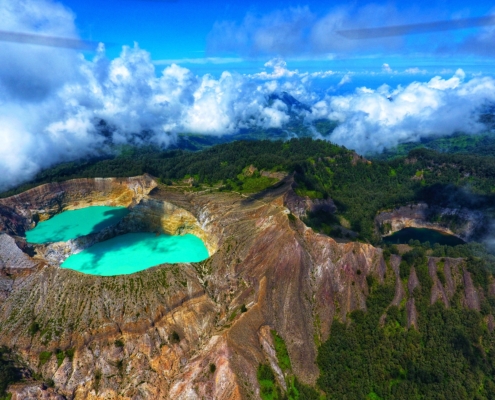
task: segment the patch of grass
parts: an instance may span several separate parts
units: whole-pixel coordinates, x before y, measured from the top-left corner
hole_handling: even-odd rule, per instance
[[[237,316],[238,314],[238,310],[236,309],[229,317],[229,322],[233,321]]]
[[[69,358],[70,362],[72,362],[74,357],[75,351],[75,349],[73,348],[69,349],[68,348],[65,352],[65,355]]]
[[[309,190],[300,188],[296,188],[295,191],[298,196],[305,197],[307,196],[312,199],[322,199],[324,198],[324,194],[318,191],[313,190]]]
[[[52,356],[52,352],[46,351],[44,351],[39,354],[39,359],[40,367],[47,363],[51,357]]]
[[[274,342],[275,349],[279,366],[282,371],[286,372],[291,371],[291,364],[289,355],[284,340],[278,335],[276,331],[272,330],[272,335]]]
[[[262,400],[277,400],[282,398],[280,389],[277,386],[273,372],[269,366],[265,364],[260,364],[258,368],[257,373],[258,382],[260,386],[260,396]]]
[[[242,182],[242,188],[240,191],[244,193],[256,193],[266,189],[271,186],[277,181],[276,179],[263,176],[257,176],[259,177],[252,176],[254,177],[245,178]]]
[[[38,323],[34,321],[34,322],[31,323],[28,329],[29,334],[32,336],[34,336],[40,329],[40,327]]]
[[[55,353],[56,355],[57,362],[57,366],[60,367],[64,360],[66,356],[64,352],[59,349],[57,349]]]
[[[124,347],[124,342],[120,339],[118,339],[114,341],[114,345],[117,347],[122,348]]]

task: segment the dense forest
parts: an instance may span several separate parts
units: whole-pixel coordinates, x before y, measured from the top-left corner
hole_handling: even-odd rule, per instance
[[[493,296],[488,295],[489,276],[481,261],[470,257],[464,262],[477,285],[485,296],[480,312],[466,309],[461,300],[461,292],[459,286],[449,309],[440,300],[430,306],[430,295],[433,281],[429,273],[424,250],[415,248],[404,255],[400,268],[401,277],[408,278],[411,268],[415,268],[420,284],[412,293],[419,316],[417,329],[407,327],[405,305],[390,306],[395,292],[391,270],[384,286],[370,279],[371,294],[367,300],[367,312],[357,311],[351,313],[349,323],[334,321],[330,338],[319,348],[318,363],[321,373],[318,384],[331,399],[495,399],[495,333],[488,330],[485,317],[495,312],[495,302]],[[444,280],[441,262],[437,273],[440,281]]]
[[[149,147],[139,148],[127,147],[122,149],[118,155],[110,158],[62,164],[42,172],[31,182],[8,192],[2,193],[3,197],[18,193],[39,184],[83,177],[125,177],[148,173],[159,178],[165,184],[176,184],[185,178],[193,178],[195,187],[216,185],[221,190],[234,190],[244,192],[254,192],[269,186],[274,181],[257,175],[248,180],[241,174],[245,168],[252,165],[259,170],[278,171],[295,174],[297,184],[296,193],[314,198],[331,198],[337,206],[337,213],[333,215],[310,215],[306,222],[321,232],[339,235],[342,231],[335,228],[341,224],[355,232],[358,239],[377,244],[381,241],[374,228],[374,218],[379,211],[421,200],[433,205],[489,209],[495,197],[495,157],[488,156],[442,153],[422,148],[413,150],[405,157],[388,160],[367,160],[353,152],[325,141],[303,138],[286,141],[239,141],[215,146],[196,152],[181,150],[161,150]]]
[[[449,136],[441,137],[428,137],[422,138],[419,142],[415,142],[400,144],[395,148],[386,150],[382,153],[373,155],[375,159],[387,160],[405,156],[412,150],[423,148],[436,151],[440,153],[463,154],[473,154],[485,156],[491,156],[495,155],[495,134],[491,132],[475,135],[471,134],[457,133]],[[488,122],[492,129],[495,128],[495,116],[492,114],[483,116],[484,121]]]

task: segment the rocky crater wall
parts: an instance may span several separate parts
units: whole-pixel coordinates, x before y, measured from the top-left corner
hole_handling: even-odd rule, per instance
[[[191,233],[202,239],[207,247],[210,255],[216,251],[217,241],[213,235],[204,231],[193,213],[163,199],[154,199],[147,196],[158,185],[149,175],[124,179],[110,178],[78,179],[65,182],[43,185],[23,193],[0,201],[0,210],[4,210],[0,215],[0,230],[16,238],[18,244],[22,247],[31,248],[35,255],[35,259],[58,266],[71,255],[79,252],[99,242],[130,232],[153,232],[160,234],[180,235]],[[22,237],[27,229],[31,229],[38,223],[66,210],[71,210],[98,205],[127,207],[132,211],[117,224],[95,233],[65,242],[50,243],[43,245],[28,245]]]
[[[131,207],[136,204],[156,186],[155,180],[147,175],[128,178],[106,178],[76,179],[58,183],[51,183],[39,186],[17,195],[0,200],[0,231],[16,236],[23,236],[26,230],[33,228],[37,222],[46,220],[54,215],[64,211],[99,205]]]

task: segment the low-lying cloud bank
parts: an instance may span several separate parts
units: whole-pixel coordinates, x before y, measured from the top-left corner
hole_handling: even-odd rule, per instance
[[[425,137],[444,136],[460,131],[467,133],[477,133],[487,129],[479,120],[479,113],[487,103],[495,102],[495,80],[490,77],[479,77],[467,80],[463,71],[459,69],[451,79],[436,77],[427,82],[414,82],[404,87],[392,88],[385,85],[375,90],[360,87],[353,95],[329,97],[313,105],[313,118],[328,118],[342,122],[331,135],[330,140],[356,150],[361,153],[380,152],[387,148],[392,148],[401,143],[417,141]]]
[[[173,64],[157,74],[149,54],[137,46],[125,47],[118,58],[109,61],[102,45],[91,61],[74,51],[27,45],[0,43],[0,105],[0,190],[4,190],[30,179],[42,169],[57,163],[111,151],[112,146],[123,144],[153,144],[164,148],[175,142],[178,133],[185,132],[216,135],[232,134],[243,128],[284,128],[296,112],[298,118],[309,125],[317,119],[339,120],[340,125],[328,139],[361,152],[378,152],[403,142],[418,140],[424,136],[445,135],[458,131],[476,133],[485,129],[477,120],[477,111],[487,103],[495,101],[495,80],[489,77],[467,78],[460,69],[451,79],[434,78],[428,82],[416,82],[404,87],[391,88],[385,85],[376,90],[361,88],[346,96],[318,96],[311,88],[315,80],[334,75],[332,71],[307,73],[289,69],[282,59],[273,59],[266,64],[266,71],[251,76],[225,71],[218,79],[209,75],[197,76],[189,70]],[[77,38],[73,14],[62,6],[47,0],[7,0],[7,7],[0,7],[1,22],[0,29]],[[270,95],[285,91],[309,107],[289,108],[284,102]],[[351,81],[350,75],[343,75],[341,85]],[[101,121],[112,128],[102,132]]]

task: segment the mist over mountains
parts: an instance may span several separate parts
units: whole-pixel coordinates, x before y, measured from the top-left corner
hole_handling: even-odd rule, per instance
[[[73,50],[13,43],[0,43],[0,56],[4,61],[0,67],[0,169],[4,172],[0,180],[0,190],[5,190],[31,178],[42,169],[60,162],[110,153],[121,144],[143,145],[148,144],[165,148],[177,143],[178,134],[185,133],[219,136],[236,134],[241,130],[287,129],[287,138],[297,133],[291,131],[291,123],[295,119],[317,138],[322,136],[313,126],[315,121],[326,120],[338,121],[338,126],[326,139],[363,153],[379,152],[405,142],[417,141],[425,137],[448,135],[458,131],[475,134],[486,130],[487,126],[479,117],[480,110],[495,101],[495,79],[485,76],[469,77],[460,69],[449,79],[436,77],[426,82],[414,82],[406,86],[369,88],[362,87],[347,95],[317,94],[312,87],[314,82],[334,73],[333,71],[307,72],[289,69],[283,59],[275,58],[265,63],[265,70],[255,74],[244,74],[226,71],[217,78],[207,74],[200,76],[176,64],[157,71],[149,53],[137,46],[125,47],[117,58],[109,59],[105,54],[105,47],[101,43],[91,60]],[[77,38],[74,14],[62,5],[48,0],[6,0],[0,7],[0,29]]]

